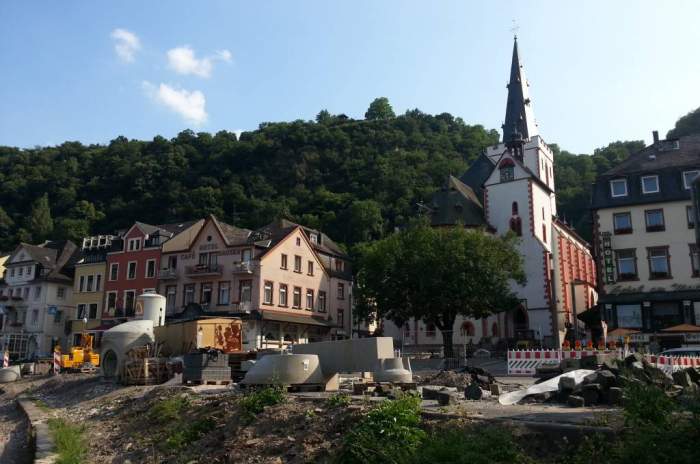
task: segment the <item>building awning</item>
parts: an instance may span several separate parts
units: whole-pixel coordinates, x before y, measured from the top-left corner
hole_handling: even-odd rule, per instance
[[[618,293],[602,295],[599,299],[598,304],[613,303],[639,303],[643,301],[673,301],[684,300],[695,301],[700,300],[700,290],[680,290],[678,291],[663,291],[641,292]]]
[[[266,311],[261,311],[262,316],[262,320],[269,321],[291,323],[324,327],[334,327],[333,324],[318,317],[284,313],[271,311]]]
[[[634,334],[639,333],[639,330],[630,329],[626,328],[617,328],[607,333],[608,337],[626,337],[626,336]]]
[[[700,332],[700,327],[695,325],[689,324],[681,324],[663,329],[662,328],[662,332],[685,333],[695,333]]]

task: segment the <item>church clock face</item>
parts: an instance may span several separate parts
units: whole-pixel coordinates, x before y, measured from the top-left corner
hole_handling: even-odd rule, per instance
[[[514,167],[512,166],[505,166],[500,169],[500,180],[501,182],[505,182],[514,180]]]

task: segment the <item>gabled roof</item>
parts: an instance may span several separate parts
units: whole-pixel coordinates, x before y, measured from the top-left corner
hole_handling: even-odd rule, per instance
[[[219,233],[223,240],[226,246],[244,245],[248,243],[251,232],[250,230],[237,227],[220,221],[211,213],[206,219],[194,238],[190,243],[189,247],[192,248],[206,228],[207,223],[211,223]]]
[[[169,224],[163,224],[155,226],[158,230],[159,229],[166,231],[175,236],[185,231],[199,221],[188,221],[184,222]]]
[[[463,183],[454,176],[450,175],[444,187],[434,193],[430,207],[431,209],[431,224],[434,226],[443,226],[461,224],[468,227],[472,227],[487,226],[483,206],[480,200],[471,188]]]
[[[50,279],[67,280],[71,280],[71,273],[70,269],[74,266],[80,255],[79,247],[69,240],[62,241],[47,241],[40,245],[34,245],[26,243],[20,243],[13,253],[13,256],[21,250],[27,251],[32,261],[36,262],[42,266],[47,272],[46,277]]]
[[[483,199],[483,185],[488,178],[495,167],[494,163],[485,153],[481,153],[477,159],[472,162],[467,171],[462,174],[459,179],[462,183],[471,188],[473,192],[477,195],[479,199]]]
[[[336,256],[347,259],[348,257],[344,250],[324,233],[318,230],[307,227],[293,222],[283,218],[280,218],[260,228],[255,230],[251,236],[253,238],[269,236],[273,243],[283,238],[291,232],[294,228],[300,227],[308,239],[312,233],[317,235],[320,239],[320,243],[315,243],[311,242],[312,247],[317,251],[323,253]]]
[[[696,167],[700,165],[700,134],[681,137],[676,140],[663,140],[655,143],[633,154],[616,166],[605,172],[602,176],[622,176],[630,174],[656,171],[669,168]]]

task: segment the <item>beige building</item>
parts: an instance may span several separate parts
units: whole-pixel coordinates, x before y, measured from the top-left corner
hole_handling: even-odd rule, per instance
[[[697,335],[685,334],[679,329],[667,330],[682,324],[700,325],[700,265],[695,237],[695,223],[690,194],[691,183],[700,171],[700,136],[689,136],[674,140],[659,140],[655,132],[653,144],[597,178],[592,203],[596,243],[603,294],[600,299],[602,316],[610,329],[621,328],[639,331],[633,338],[640,342],[649,342],[652,333],[661,338],[662,345],[673,346],[686,342],[696,342]]]
[[[159,292],[166,296],[167,316],[183,318],[205,315],[223,315],[238,316],[244,319],[244,349],[284,346],[290,344],[351,336],[351,316],[352,277],[347,257],[338,246],[322,233],[283,220],[254,231],[238,228],[221,222],[211,215],[188,246],[163,248],[159,278]]]

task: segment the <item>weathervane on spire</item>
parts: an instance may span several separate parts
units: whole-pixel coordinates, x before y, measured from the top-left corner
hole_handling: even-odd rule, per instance
[[[519,29],[519,25],[518,25],[516,20],[514,18],[512,21],[512,26],[510,29],[514,36],[514,39],[517,39],[517,33]]]

